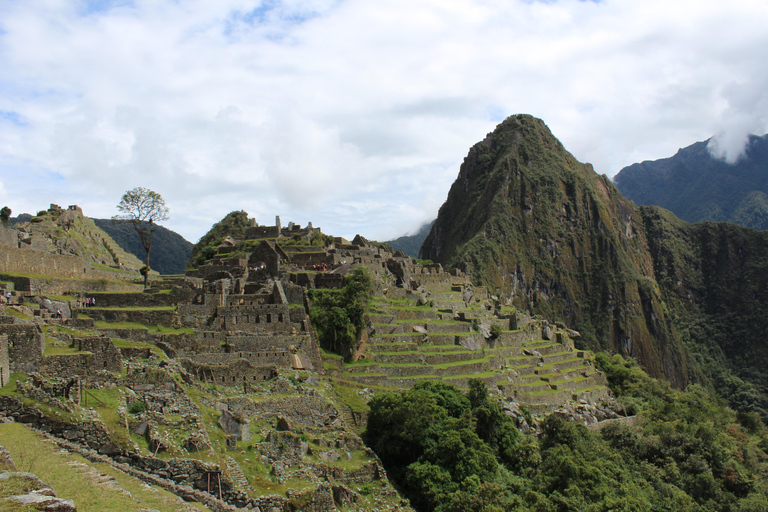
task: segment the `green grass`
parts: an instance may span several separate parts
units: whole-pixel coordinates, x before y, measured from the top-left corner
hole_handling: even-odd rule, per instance
[[[20,424],[0,424],[0,444],[9,450],[18,470],[31,472],[40,477],[43,482],[52,486],[60,498],[74,500],[78,512],[122,512],[128,510],[210,510],[200,504],[186,504],[179,498],[156,486],[151,487],[138,480],[103,463],[91,463],[79,455],[64,452],[43,437]],[[104,483],[105,477],[112,477],[118,486],[128,492],[122,492],[117,486]]]
[[[16,395],[16,382],[18,381],[25,382],[28,378],[26,374],[22,373],[11,373],[9,381],[0,390],[0,394],[5,395]]]
[[[3,314],[9,316],[15,317],[20,319],[27,320],[32,319],[32,316],[26,315],[12,308],[8,307],[6,307]]]

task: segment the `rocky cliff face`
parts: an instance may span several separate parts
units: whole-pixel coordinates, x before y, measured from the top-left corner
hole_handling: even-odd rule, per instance
[[[654,375],[666,375],[675,385],[683,385],[692,378],[686,350],[676,333],[655,278],[655,263],[640,210],[622,196],[606,176],[598,176],[589,164],[579,163],[552,134],[541,120],[525,115],[517,115],[507,119],[482,141],[471,148],[430,233],[422,246],[419,256],[469,271],[475,280],[487,285],[492,292],[534,312],[563,321],[581,331],[583,345],[592,348],[606,348],[635,357]]]

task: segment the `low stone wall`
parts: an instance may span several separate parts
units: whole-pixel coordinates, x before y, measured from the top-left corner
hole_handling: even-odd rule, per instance
[[[39,364],[39,372],[43,375],[51,377],[60,377],[64,378],[76,376],[84,376],[89,374],[93,365],[93,354],[87,353],[79,354],[62,354],[45,356]]]
[[[226,336],[226,341],[227,351],[231,353],[238,352],[261,352],[267,350],[288,350],[290,346],[298,347],[303,345],[309,341],[309,335],[303,335],[296,336],[286,335],[265,335],[243,336]]]
[[[471,324],[467,323],[453,324],[448,324],[426,323],[426,328],[430,334],[435,333],[466,333],[471,332],[472,328]]]
[[[27,292],[33,295],[61,295],[73,292],[83,292],[88,293],[104,291],[133,291],[142,289],[140,285],[122,281],[118,281],[116,276],[110,276],[111,280],[106,278],[98,279],[36,278],[24,277],[5,274],[0,274],[0,280],[13,282],[15,290]]]
[[[4,386],[9,382],[10,376],[10,365],[8,347],[8,339],[7,335],[3,334],[0,337],[0,387]]]
[[[169,306],[173,305],[173,298],[170,293],[143,293],[141,290],[134,293],[121,293],[101,292],[95,293],[91,296],[96,299],[96,303],[98,307],[156,307]]]
[[[280,351],[244,352],[216,353],[206,353],[186,356],[191,360],[197,363],[206,365],[221,364],[228,364],[238,359],[243,359],[256,366],[263,365],[274,365],[280,368],[286,368],[291,367],[290,352],[284,350]]]
[[[97,321],[112,322],[134,322],[149,325],[161,325],[165,327],[181,327],[181,323],[178,315],[176,311],[162,310],[114,310],[102,309],[98,308],[82,308],[76,311],[76,315],[85,315]]]
[[[13,417],[16,422],[28,424],[44,432],[85,445],[104,454],[115,454],[120,453],[119,448],[113,444],[106,426],[99,420],[86,420],[74,425],[45,416],[37,408],[24,406],[20,400],[14,397],[6,395],[0,395],[0,410],[6,417]]]

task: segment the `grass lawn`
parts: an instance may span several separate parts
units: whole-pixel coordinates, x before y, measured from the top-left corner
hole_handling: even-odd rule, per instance
[[[8,449],[19,471],[28,471],[37,475],[45,483],[54,487],[58,497],[74,500],[78,512],[117,512],[139,510],[205,511],[210,509],[199,504],[184,503],[180,498],[158,487],[152,487],[105,464],[89,462],[81,456],[60,450],[56,445],[21,424],[0,424],[0,444]],[[2,484],[0,484],[0,494],[3,494]]]

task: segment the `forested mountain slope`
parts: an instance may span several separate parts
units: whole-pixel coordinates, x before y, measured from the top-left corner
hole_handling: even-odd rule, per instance
[[[177,233],[161,226],[155,226],[150,255],[150,268],[164,275],[177,274],[183,274],[186,265],[192,252],[193,244]],[[110,235],[124,250],[135,255],[143,262],[146,258],[146,252],[137,233],[131,223],[126,221],[113,221],[109,219],[93,219],[95,224]]]

